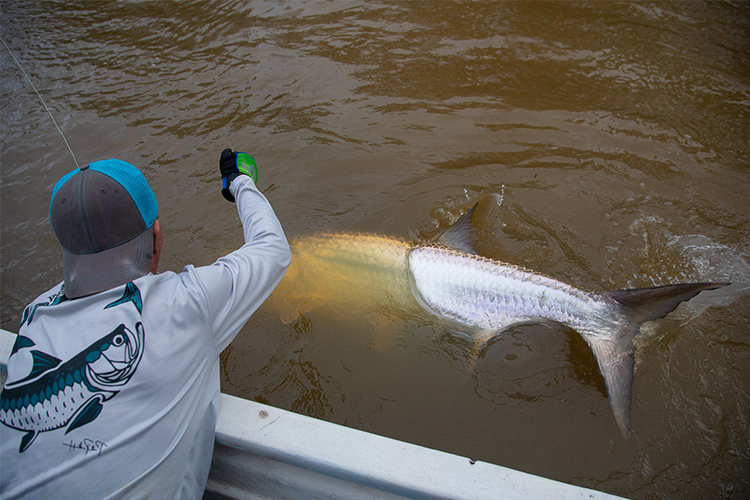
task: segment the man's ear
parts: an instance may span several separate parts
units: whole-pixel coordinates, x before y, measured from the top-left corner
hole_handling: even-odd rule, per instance
[[[161,252],[163,241],[163,234],[161,230],[160,223],[159,219],[157,218],[154,223],[153,228],[154,239],[153,240],[153,246],[152,263],[150,271],[153,275],[157,273],[158,264]]]

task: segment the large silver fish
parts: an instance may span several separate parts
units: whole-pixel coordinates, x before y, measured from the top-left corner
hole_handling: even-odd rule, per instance
[[[477,350],[509,326],[521,323],[552,321],[566,325],[579,333],[591,348],[597,361],[617,424],[625,436],[629,436],[634,363],[634,338],[643,323],[664,317],[682,302],[690,299],[702,291],[723,287],[729,283],[690,283],[596,294],[580,290],[561,282],[521,268],[477,255],[471,243],[471,218],[476,205],[431,243],[412,245],[397,239],[368,235],[326,234],[299,238],[292,242],[293,264],[277,291],[284,302],[294,305],[292,315],[303,313],[333,300],[351,303],[382,302],[403,308],[412,303],[454,326],[452,332],[464,332],[473,339]]]

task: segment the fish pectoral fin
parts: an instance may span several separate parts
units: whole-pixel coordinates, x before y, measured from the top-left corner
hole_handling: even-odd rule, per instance
[[[381,352],[389,346],[398,330],[398,324],[394,320],[387,316],[380,314],[370,318],[369,321],[375,331],[375,337],[372,344],[374,348]]]
[[[28,432],[22,437],[20,446],[19,453],[23,453],[33,442],[37,438],[38,432],[33,430]]]
[[[289,309],[281,313],[280,318],[283,324],[287,325],[291,323],[302,315],[296,310]]]
[[[101,412],[103,408],[99,398],[96,397],[90,401],[83,407],[69,426],[65,433],[66,434],[77,428],[87,424],[96,419]]]
[[[467,375],[475,371],[478,360],[483,350],[491,339],[495,337],[501,330],[488,330],[474,333],[473,336],[473,343],[469,365],[467,369]]]
[[[287,324],[291,323],[301,316],[321,307],[328,303],[328,302],[325,298],[316,296],[307,296],[299,298],[288,299],[283,306],[280,317],[283,324]]]

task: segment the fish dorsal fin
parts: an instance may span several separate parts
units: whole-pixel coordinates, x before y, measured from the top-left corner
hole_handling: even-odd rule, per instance
[[[471,254],[477,254],[471,242],[471,222],[473,214],[478,204],[475,204],[456,221],[453,225],[438,236],[435,241],[445,246]]]
[[[61,362],[58,358],[37,350],[33,350],[31,353],[33,360],[33,364],[31,372],[26,379],[31,379],[42,373],[58,366]]]
[[[58,366],[61,362],[58,358],[37,350],[33,350],[31,353],[33,361],[31,372],[28,376],[20,380],[7,384],[10,386],[15,386],[35,378],[39,375]]]

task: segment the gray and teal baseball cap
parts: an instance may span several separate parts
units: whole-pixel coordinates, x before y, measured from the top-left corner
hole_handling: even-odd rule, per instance
[[[153,226],[158,214],[158,207],[155,196],[143,174],[133,165],[117,159],[110,159],[89,164],[70,172],[59,180],[53,191],[50,206],[50,218],[53,230],[63,249],[65,295],[72,299],[103,291],[129,282],[149,273],[153,257]]]

